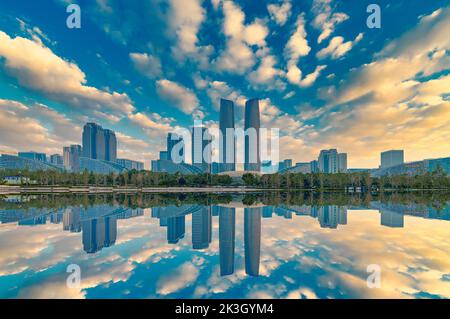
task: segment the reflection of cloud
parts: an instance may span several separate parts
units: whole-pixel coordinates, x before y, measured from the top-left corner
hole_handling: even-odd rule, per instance
[[[172,293],[189,286],[196,281],[199,274],[199,269],[190,262],[186,262],[177,268],[171,271],[168,271],[168,274],[161,276],[157,284],[157,292],[162,295],[166,295]]]

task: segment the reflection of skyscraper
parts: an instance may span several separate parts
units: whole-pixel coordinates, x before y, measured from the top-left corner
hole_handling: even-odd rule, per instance
[[[260,126],[259,99],[252,99],[245,102],[245,133],[246,131],[245,140],[245,165],[244,169],[247,171],[260,171],[260,135],[259,137]]]
[[[229,275],[234,273],[234,261],[235,239],[235,208],[227,208],[218,206],[219,210],[219,240],[220,262],[220,272],[221,276]]]
[[[245,253],[245,267],[247,275],[255,276],[259,275],[260,247],[261,233],[261,208],[244,208],[244,231]]]
[[[117,221],[115,217],[101,217],[83,221],[82,226],[82,234],[83,248],[85,252],[90,253],[94,253],[100,251],[102,248],[111,246],[115,243],[117,234]]]
[[[328,205],[319,208],[318,215],[319,223],[322,228],[329,228],[336,229],[339,223],[343,225],[347,224],[347,212],[346,207],[342,207],[334,205]]]
[[[208,247],[211,241],[212,237],[212,220],[211,211],[209,207],[205,207],[192,213],[192,241],[193,249],[204,249]]]
[[[64,213],[63,218],[63,229],[64,231],[77,232],[81,232],[80,208],[76,207],[71,207],[73,208],[67,208]]]
[[[220,119],[219,126],[222,137],[219,141],[219,162],[221,163],[220,171],[235,171],[235,163],[236,159],[235,150],[235,139],[234,130],[235,126],[234,119],[234,104],[231,100],[220,99]]]
[[[380,211],[381,215],[381,225],[394,228],[403,228],[404,226],[404,215],[402,214],[387,210],[382,210]]]
[[[185,232],[185,216],[183,216],[185,215],[167,218],[167,239],[169,244],[174,244],[178,243],[180,239],[184,238]]]

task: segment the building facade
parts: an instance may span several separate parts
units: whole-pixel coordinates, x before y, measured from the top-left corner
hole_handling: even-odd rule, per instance
[[[221,99],[220,102],[220,116],[219,127],[221,135],[222,135],[219,141],[219,155],[220,171],[226,172],[227,171],[236,171],[235,137],[234,104],[231,100]]]
[[[82,149],[80,145],[70,145],[72,146],[64,147],[63,150],[63,160],[64,168],[69,171],[73,171],[76,172],[80,170],[80,158],[82,155]]]
[[[389,150],[391,151],[386,151],[381,153],[380,158],[381,156],[381,163],[380,168],[382,169],[399,165],[404,163],[404,151],[402,150]]]
[[[19,157],[28,159],[33,160],[42,161],[40,162],[45,162],[47,161],[47,157],[45,153],[40,153],[29,151],[31,152],[19,152],[18,155]]]
[[[245,154],[244,171],[261,171],[260,150],[260,120],[259,103],[259,99],[252,99],[245,102],[245,121],[244,125],[245,133]]]
[[[204,172],[211,172],[211,162],[212,158],[211,149],[211,145],[210,145],[212,138],[209,134],[208,129],[204,127],[192,127],[192,165],[197,167]]]

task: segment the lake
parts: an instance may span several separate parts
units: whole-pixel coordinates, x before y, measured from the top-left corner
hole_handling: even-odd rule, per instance
[[[247,194],[181,194],[29,195],[0,197],[0,298],[450,298],[450,193],[407,193],[359,194],[294,192],[290,193],[263,192]]]

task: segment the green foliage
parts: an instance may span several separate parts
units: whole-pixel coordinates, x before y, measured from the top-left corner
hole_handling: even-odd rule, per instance
[[[307,174],[297,173],[257,175],[249,173],[244,174],[242,178],[245,185],[249,187],[272,189],[307,190],[344,190],[350,188],[356,188],[366,191],[373,190],[377,191],[392,190],[433,189],[450,189],[450,178],[440,166],[434,171],[430,173],[427,172],[415,175],[405,175],[384,176],[380,178],[371,177],[369,173],[343,173],[335,174],[313,173]],[[54,170],[40,171],[16,170],[0,170],[0,179],[2,183],[5,176],[20,176],[29,178],[30,182],[24,180],[24,187],[28,184],[44,186],[75,186],[79,187],[88,186],[131,187],[175,187],[179,186],[194,187],[219,186],[228,186],[233,184],[233,179],[227,175],[214,175],[210,174],[184,175],[179,173],[173,174],[133,170],[118,174],[112,173],[107,175],[97,174],[86,171],[80,173],[64,172]]]

